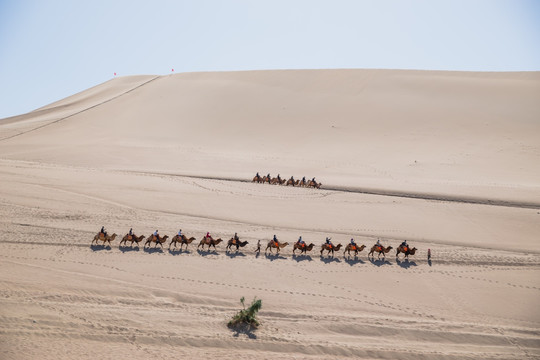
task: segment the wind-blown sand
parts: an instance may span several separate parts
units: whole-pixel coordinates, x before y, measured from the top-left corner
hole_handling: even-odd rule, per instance
[[[540,358],[540,73],[480,73],[372,70],[310,70],[203,73],[118,78],[30,113],[0,121],[0,359],[50,359],[96,358],[105,359],[250,358],[517,359]],[[156,230],[171,237],[180,229],[198,239],[185,251],[151,248],[118,246],[121,237],[130,229],[147,236]],[[231,331],[225,324],[240,308],[240,297],[262,299],[261,327],[253,332]],[[250,183],[255,173],[315,178],[323,183],[321,190]],[[197,251],[197,244],[205,232],[227,240],[236,232],[250,243],[238,252],[226,253],[223,242],[215,252]],[[385,260],[367,259],[367,252],[376,239],[395,248],[405,239],[419,251],[407,261],[390,250]],[[356,257],[318,255],[326,236],[344,245],[352,238],[368,247]],[[120,235],[110,246],[89,246],[101,225]],[[290,244],[278,255],[265,255],[264,247],[273,234]],[[292,256],[292,244],[301,235],[316,248],[306,256]],[[259,238],[264,250],[260,255],[253,253]],[[427,262],[427,248],[432,250],[432,262]]]

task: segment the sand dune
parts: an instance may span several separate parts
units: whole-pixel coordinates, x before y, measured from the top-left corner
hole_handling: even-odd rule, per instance
[[[146,358],[284,358],[515,359],[540,358],[540,241],[540,73],[478,73],[372,70],[308,70],[186,74],[118,78],[30,113],[0,121],[0,355],[1,359]],[[122,236],[132,227],[137,234],[149,235],[155,230],[172,237],[181,227],[186,234],[198,238],[186,251],[131,246],[89,246],[100,225]],[[404,239],[420,250],[407,261],[390,252],[385,259],[368,259],[366,249],[358,257],[320,256],[320,246],[329,235],[334,243],[346,244],[351,237],[369,247],[378,239],[395,248]],[[240,306],[239,297],[262,299],[261,328],[251,332],[233,332],[224,325]],[[250,183],[255,172],[314,177],[324,184],[321,190]],[[294,256],[290,245],[279,254],[254,253],[258,239],[264,245],[274,234],[291,244],[301,235],[316,248],[306,256]],[[249,243],[240,252],[226,252],[222,243],[215,252],[199,251],[196,243],[207,232],[227,240],[236,232]],[[432,262],[427,262],[427,248],[432,250]]]

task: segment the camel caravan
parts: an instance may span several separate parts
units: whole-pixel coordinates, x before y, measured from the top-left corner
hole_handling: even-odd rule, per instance
[[[339,242],[336,246],[328,236],[324,244],[320,244],[320,256],[326,255],[332,257],[344,247],[343,256],[356,256],[366,248],[366,245],[358,245],[352,237],[349,243],[344,246]],[[161,236],[157,230],[152,234],[147,237],[144,235],[136,236],[131,229],[121,240],[119,246],[128,246],[128,241],[130,247],[137,246],[145,238],[144,248],[150,248],[152,243],[156,249],[158,245],[163,249],[163,245],[167,242],[168,235]],[[187,237],[180,229],[176,235],[172,237],[168,247],[169,251],[176,251],[174,250],[186,251],[191,243],[197,239],[194,237]],[[214,239],[208,231],[200,240],[197,249],[210,251],[212,249],[216,251],[219,244],[224,241],[220,238]],[[298,240],[294,242],[292,252],[293,256],[297,256],[297,250],[299,256],[307,255],[317,246],[313,243],[306,244],[301,235]],[[107,243],[110,247],[112,241],[117,237],[116,233],[109,235],[103,226],[102,228],[93,238],[91,245],[99,245],[100,241],[104,247]],[[265,255],[269,252],[279,254],[281,250],[290,244],[287,242],[280,242],[275,234],[272,239],[268,241],[265,250]],[[386,254],[392,250],[393,246],[387,246],[381,245],[379,238],[376,243],[372,246],[367,256],[373,258],[376,253],[379,260],[382,254],[384,259]],[[248,241],[241,241],[236,232],[226,243],[226,251],[228,252],[234,249],[238,252],[242,248],[249,244]],[[402,253],[407,260],[410,254],[414,256],[418,248],[409,246],[405,240],[396,248],[396,258]],[[261,251],[261,240],[259,240],[255,252],[258,253]],[[430,250],[427,254],[431,255]],[[173,249],[170,248],[174,245]]]
[[[252,182],[260,183],[262,184],[267,183],[271,185],[278,185],[306,187],[311,188],[315,188],[320,189],[323,184],[317,182],[314,177],[310,180],[306,180],[305,176],[301,179],[296,179],[296,181],[292,175],[288,180],[281,178],[280,173],[275,177],[271,177],[270,173],[265,176],[260,176],[258,172],[253,179]]]

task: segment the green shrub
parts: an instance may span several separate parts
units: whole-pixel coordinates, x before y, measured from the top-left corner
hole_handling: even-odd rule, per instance
[[[245,325],[256,328],[260,325],[260,324],[256,317],[258,312],[262,306],[262,300],[255,298],[254,299],[249,307],[246,309],[244,301],[246,300],[243,296],[240,301],[243,306],[243,310],[240,310],[228,323],[228,327],[236,327],[240,325]]]

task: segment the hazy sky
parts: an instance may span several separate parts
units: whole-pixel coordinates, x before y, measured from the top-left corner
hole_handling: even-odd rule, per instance
[[[140,1],[0,0],[0,118],[25,113],[110,79],[116,71],[118,76],[137,74],[170,74],[173,67],[176,72],[270,69],[363,68],[420,69],[489,71],[540,71],[540,1],[501,0],[375,0],[371,1],[353,0],[246,0]]]

